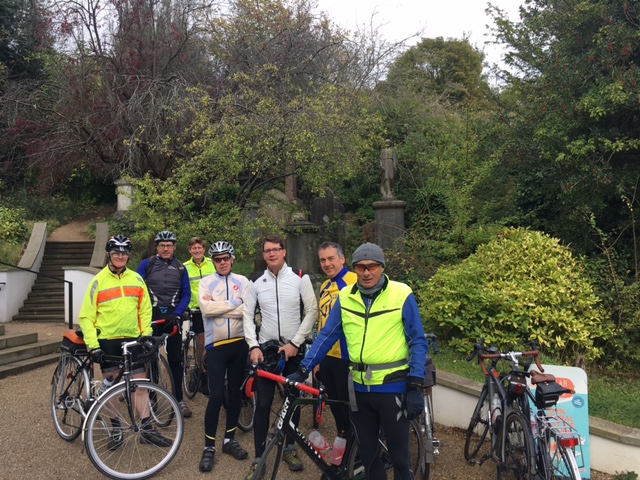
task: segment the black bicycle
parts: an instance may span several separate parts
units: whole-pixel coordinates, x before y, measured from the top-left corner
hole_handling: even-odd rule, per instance
[[[194,311],[188,310],[188,316],[183,323],[182,329],[183,333],[182,345],[183,361],[183,387],[185,395],[192,400],[198,392],[200,388],[203,375],[205,369],[203,361],[204,355],[204,349],[202,344],[197,335],[193,330],[193,325],[192,316]]]
[[[561,395],[574,393],[557,384],[553,375],[543,374],[544,370],[539,360],[539,350],[537,342],[529,342],[532,350],[524,352],[509,351],[500,353],[494,348],[485,348],[483,339],[474,345],[474,352],[468,360],[477,357],[485,376],[486,381],[468,427],[464,452],[466,461],[482,464],[489,457],[497,462],[497,479],[580,480],[580,473],[574,452],[582,446],[578,432],[559,416],[554,409]],[[509,370],[503,373],[498,372],[497,366],[501,360],[509,364]],[[491,437],[490,449],[481,455],[487,436]],[[537,388],[534,395],[527,383],[528,376]],[[529,370],[534,359],[539,372]],[[491,364],[487,369],[486,360]]]

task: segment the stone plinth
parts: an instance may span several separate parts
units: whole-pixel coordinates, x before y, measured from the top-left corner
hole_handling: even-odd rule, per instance
[[[317,255],[318,243],[318,234],[319,228],[312,223],[307,221],[300,221],[287,224],[286,228],[287,234],[286,244],[287,254],[287,264],[294,268],[301,269],[307,273],[312,274],[319,271],[318,254]]]
[[[129,210],[132,204],[132,200],[133,188],[132,184],[127,181],[123,179],[117,179],[114,183],[117,188],[116,190],[117,194],[117,213],[121,214]]]
[[[372,205],[375,211],[376,229],[376,242],[382,249],[397,248],[402,248],[405,229],[404,222],[404,210],[407,202],[393,199],[387,199],[375,202]]]

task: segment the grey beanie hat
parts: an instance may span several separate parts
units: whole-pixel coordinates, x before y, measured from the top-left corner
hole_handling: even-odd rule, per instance
[[[354,252],[352,256],[352,266],[364,260],[371,260],[376,262],[380,264],[384,267],[386,267],[386,263],[385,256],[382,250],[378,245],[371,243],[367,242],[358,247]]]

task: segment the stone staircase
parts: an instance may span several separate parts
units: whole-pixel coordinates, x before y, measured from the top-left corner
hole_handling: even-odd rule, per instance
[[[58,349],[61,339],[38,341],[38,333],[14,334],[5,334],[5,325],[0,323],[0,379],[11,375],[15,375],[38,367],[56,362],[59,358]]]
[[[64,279],[63,266],[89,266],[92,258],[94,241],[86,242],[47,242],[39,274],[33,287],[27,299],[17,315],[12,318],[16,321],[39,322],[65,322],[65,314],[64,295],[66,284],[62,281],[54,279]]]

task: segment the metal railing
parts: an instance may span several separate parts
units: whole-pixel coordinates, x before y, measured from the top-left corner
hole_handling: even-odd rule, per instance
[[[73,330],[73,282],[62,278],[55,277],[48,275],[29,269],[21,267],[15,265],[0,261],[0,265],[5,265],[20,270],[32,273],[36,275],[52,279],[59,282],[63,282],[67,284],[68,290],[68,308],[69,328]]]

